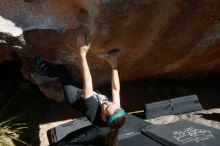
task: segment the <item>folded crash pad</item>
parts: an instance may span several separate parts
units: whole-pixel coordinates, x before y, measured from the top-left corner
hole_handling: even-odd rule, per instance
[[[146,119],[154,118],[157,117],[166,115],[170,115],[175,114],[175,115],[185,113],[202,110],[202,108],[201,104],[200,104],[197,96],[195,95],[188,95],[190,96],[186,96],[174,98],[167,100],[155,102],[147,104],[145,104],[145,115]]]
[[[67,135],[73,131],[75,131],[87,126],[91,125],[91,124],[86,117],[81,117],[83,118],[79,118],[72,121],[58,126],[51,129],[47,131],[48,138],[50,143],[51,144],[55,143],[62,139]]]

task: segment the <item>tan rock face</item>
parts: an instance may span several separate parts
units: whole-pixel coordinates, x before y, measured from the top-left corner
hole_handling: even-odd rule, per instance
[[[220,0],[200,0],[196,1],[192,0],[137,0],[55,0],[28,0],[24,1],[20,0],[2,0],[0,4],[0,49],[1,55],[0,62],[11,58],[12,51],[16,53],[23,62],[23,73],[26,78],[31,80],[30,74],[35,72],[31,61],[34,56],[40,56],[44,59],[52,63],[66,64],[71,74],[75,80],[81,81],[79,66],[79,62],[77,58],[77,51],[75,41],[77,35],[86,29],[90,30],[93,38],[91,48],[88,55],[89,64],[95,85],[102,85],[110,80],[110,72],[108,64],[104,61],[97,57],[98,54],[113,48],[121,48],[121,55],[119,63],[120,71],[120,76],[123,81],[142,79],[165,76],[166,77],[180,77],[187,74],[208,73],[219,71],[220,59]]]

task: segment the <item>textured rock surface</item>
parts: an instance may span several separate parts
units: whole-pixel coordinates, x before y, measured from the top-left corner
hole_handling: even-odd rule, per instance
[[[78,33],[89,28],[93,38],[91,49],[88,56],[90,67],[94,80],[95,85],[100,85],[105,83],[110,80],[110,75],[109,68],[106,62],[97,57],[98,54],[116,47],[121,48],[121,56],[119,64],[121,80],[126,81],[159,77],[181,77],[196,74],[219,72],[220,62],[220,0],[162,0],[79,0],[46,0],[1,0],[0,7],[0,62],[10,59],[17,58],[14,54],[16,53],[23,63],[22,71],[25,78],[39,84],[39,78],[31,76],[34,72],[32,60],[33,56],[41,56],[46,60],[52,63],[66,64],[70,72],[74,79],[80,81],[79,67],[76,54],[75,39]],[[41,89],[52,98],[57,98],[48,93],[58,86],[53,84],[56,87],[44,88],[44,84]]]

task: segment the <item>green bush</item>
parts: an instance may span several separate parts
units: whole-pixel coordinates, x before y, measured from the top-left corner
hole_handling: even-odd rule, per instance
[[[14,145],[13,140],[24,144],[27,145],[29,145],[24,142],[25,141],[20,140],[19,137],[22,132],[22,130],[26,129],[27,128],[25,123],[17,123],[16,119],[18,118],[16,117],[12,117],[7,120],[0,122],[0,145],[7,146],[12,146]]]
[[[23,130],[27,128],[27,125],[24,123],[18,122],[18,118],[17,116],[13,116],[8,113],[10,113],[9,111],[12,106],[15,102],[16,96],[17,98],[20,92],[18,89],[15,93],[10,91],[8,91],[14,94],[12,95],[4,94],[4,96],[0,97],[0,108],[1,106],[0,113],[0,146],[13,146],[15,145],[14,142],[23,143],[21,144],[27,145],[29,145],[20,139],[20,135],[21,135]]]

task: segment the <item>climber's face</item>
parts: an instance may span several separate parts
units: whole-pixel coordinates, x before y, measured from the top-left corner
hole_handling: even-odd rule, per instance
[[[105,102],[101,105],[101,114],[102,120],[106,122],[107,117],[113,114],[114,114],[115,111],[121,108],[116,104],[112,102],[107,101]]]

